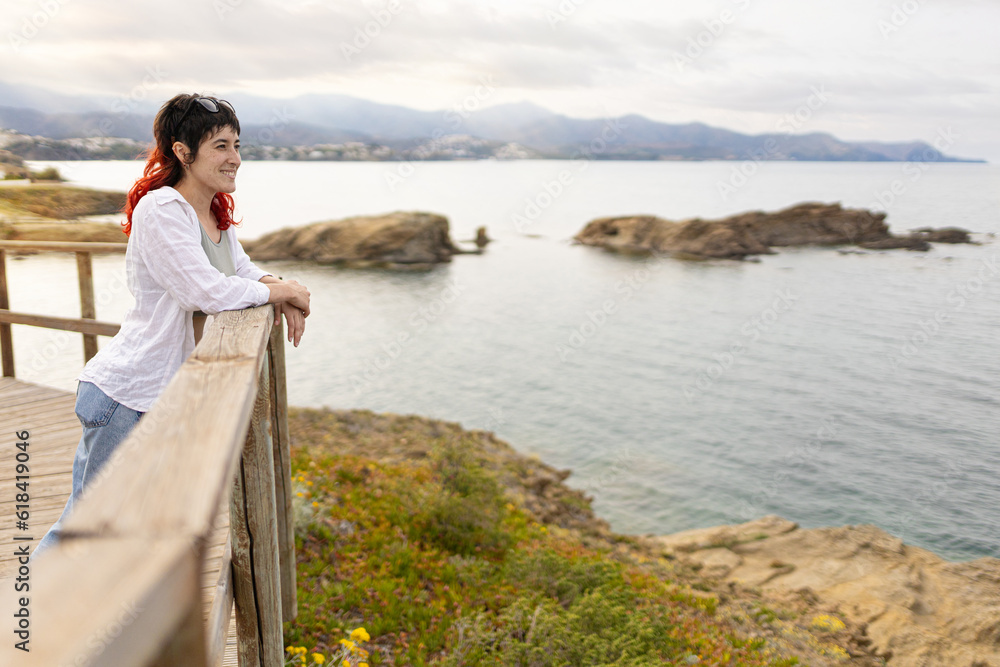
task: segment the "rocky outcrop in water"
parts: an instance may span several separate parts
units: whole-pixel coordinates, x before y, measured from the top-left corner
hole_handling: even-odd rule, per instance
[[[671,556],[698,567],[700,574],[737,585],[757,588],[779,599],[806,597],[835,607],[845,619],[862,627],[870,650],[886,659],[890,667],[928,667],[932,666],[977,667],[1000,665],[1000,559],[984,558],[967,562],[947,562],[929,551],[908,545],[875,526],[865,525],[801,530],[795,523],[771,515],[745,524],[693,530],[653,539]]]
[[[804,203],[776,212],[754,211],[712,221],[694,219],[677,222],[651,216],[611,217],[594,220],[573,238],[576,242],[623,252],[647,252],[668,253],[682,257],[742,259],[747,256],[773,253],[772,247],[855,245],[871,249],[905,248],[915,250],[928,250],[930,242],[968,242],[968,232],[953,228],[938,230],[920,230],[908,236],[893,236],[884,220],[887,214],[861,209],[845,209],[839,204]]]
[[[452,255],[461,252],[450,239],[448,219],[443,216],[419,212],[396,212],[390,214],[374,216],[360,216],[332,221],[317,222],[298,228],[288,228],[267,234],[257,241],[242,242],[246,251],[255,260],[309,260],[327,264],[404,266],[425,266],[449,261]]]
[[[915,229],[912,234],[929,242],[940,243],[971,243],[970,235],[968,231],[960,228],[952,227],[939,228],[941,229],[925,228]]]

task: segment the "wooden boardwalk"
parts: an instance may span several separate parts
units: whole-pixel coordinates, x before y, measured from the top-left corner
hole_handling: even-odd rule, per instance
[[[0,589],[3,595],[12,595],[13,585],[6,580],[14,575],[17,566],[11,546],[15,535],[33,537],[35,541],[30,543],[32,549],[60,515],[70,494],[73,458],[81,435],[81,425],[74,412],[75,396],[71,393],[4,377],[0,377],[0,497],[0,560]],[[229,613],[228,635],[222,665],[237,665],[236,625],[233,604],[233,588],[231,566],[220,572],[224,554],[229,547],[229,506],[227,497],[225,506],[220,508],[207,549],[207,556],[201,573],[203,614],[207,623],[213,614]],[[30,517],[27,530],[18,530],[15,525],[15,449],[12,445],[15,431],[30,431]]]

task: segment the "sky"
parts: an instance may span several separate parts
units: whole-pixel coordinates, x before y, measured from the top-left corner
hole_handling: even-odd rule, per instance
[[[5,0],[0,6],[0,83],[36,86],[68,94],[102,95],[136,107],[154,100],[154,108],[177,92],[198,91],[222,95],[236,91],[276,98],[311,93],[338,93],[426,110],[529,101],[568,116],[594,118],[636,113],[667,123],[701,122],[751,134],[780,131],[827,132],[847,141],[935,141],[946,154],[1000,161],[1000,2],[996,0],[812,0],[720,0],[713,2],[663,0],[303,0]]]

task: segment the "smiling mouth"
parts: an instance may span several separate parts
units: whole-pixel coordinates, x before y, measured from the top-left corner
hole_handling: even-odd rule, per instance
[[[236,174],[236,170],[221,170],[223,174],[230,178],[235,178]]]

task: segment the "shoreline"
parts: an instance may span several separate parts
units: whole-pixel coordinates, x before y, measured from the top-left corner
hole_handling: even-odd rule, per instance
[[[289,415],[293,440],[333,442],[339,455],[361,456],[392,464],[422,462],[431,458],[444,439],[461,436],[474,442],[484,467],[495,469],[512,496],[542,524],[576,535],[583,544],[634,558],[664,561],[686,586],[718,599],[718,615],[759,625],[753,629],[813,664],[900,665],[1000,665],[1000,625],[996,612],[1000,598],[1000,560],[987,557],[960,563],[948,562],[929,551],[908,545],[872,525],[805,529],[778,517],[768,516],[743,524],[691,530],[667,535],[629,535],[616,533],[591,510],[592,498],[564,483],[572,471],[552,468],[537,457],[521,453],[489,431],[462,428],[459,424],[417,416],[354,410],[292,408]],[[810,633],[835,640],[842,652],[817,652],[806,639]]]

